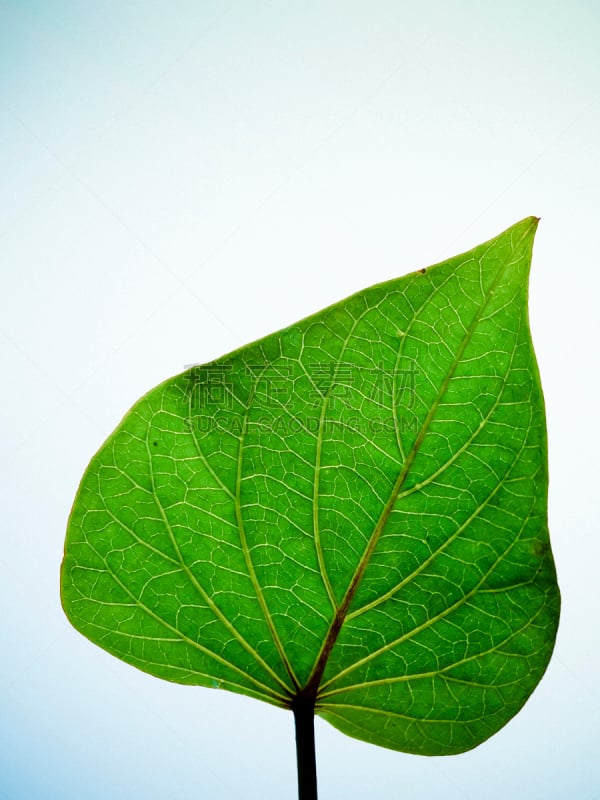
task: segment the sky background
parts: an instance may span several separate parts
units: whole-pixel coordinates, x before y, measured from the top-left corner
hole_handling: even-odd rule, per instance
[[[178,686],[147,676],[95,647],[71,628],[60,608],[58,580],[66,522],[80,478],[90,458],[139,396],[189,364],[206,362],[363,288],[469,249],[529,215],[540,216],[531,281],[529,314],[546,397],[550,456],[550,528],[564,606],[555,654],[543,681],[520,714],[488,742],[464,756],[428,759],[391,752],[353,740],[316,720],[320,798],[546,800],[600,797],[598,586],[598,326],[600,181],[600,9],[598,2],[353,2],[77,1],[0,0],[0,339],[2,394],[0,642],[0,798],[8,800],[151,800],[295,798],[296,784],[292,714],[228,692]]]

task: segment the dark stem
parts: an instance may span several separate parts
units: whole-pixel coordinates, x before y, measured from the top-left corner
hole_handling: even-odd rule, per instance
[[[294,700],[292,706],[295,723],[298,784],[298,800],[317,800],[317,785],[314,730],[314,697],[310,696],[298,695]]]

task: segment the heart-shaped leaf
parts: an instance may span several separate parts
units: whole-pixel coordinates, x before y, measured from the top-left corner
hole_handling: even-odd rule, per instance
[[[289,709],[303,696],[317,713],[348,734],[379,745],[419,754],[452,754],[472,748],[498,730],[519,710],[542,676],[550,657],[558,622],[559,596],[547,530],[547,457],[543,399],[528,325],[527,288],[531,249],[537,221],[531,217],[469,253],[359,293],[296,324],[202,367],[195,367],[155,388],[137,403],[91,461],[80,486],[69,524],[62,574],[62,599],[68,618],[89,639],[138,668],[170,681],[230,689]]]

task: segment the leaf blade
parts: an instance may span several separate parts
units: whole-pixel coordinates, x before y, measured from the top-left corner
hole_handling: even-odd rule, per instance
[[[316,696],[316,712],[346,732],[387,747],[428,754],[459,752],[481,742],[516,713],[540,678],[549,659],[558,621],[559,597],[546,526],[547,460],[543,400],[527,321],[527,281],[536,220],[531,217],[469,253],[357,294],[284,330],[165,383],[142,398],[89,465],[70,519],[62,577],[63,604],[72,622],[90,638],[128,662],[166,679],[222,686],[289,708],[299,691]],[[131,609],[134,600],[145,607],[145,621]]]

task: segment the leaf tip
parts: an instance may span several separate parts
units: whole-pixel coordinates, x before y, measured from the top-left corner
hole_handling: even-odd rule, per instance
[[[535,216],[531,215],[516,223],[515,228],[523,228],[529,230],[533,235],[537,228],[540,221],[540,217]]]

